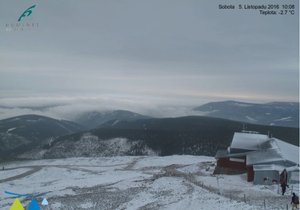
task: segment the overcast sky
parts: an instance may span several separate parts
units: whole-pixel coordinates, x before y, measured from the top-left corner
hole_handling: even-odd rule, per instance
[[[296,15],[261,16],[258,11],[240,10],[219,10],[218,5],[223,3],[246,4],[244,3],[259,4],[282,3],[282,1],[259,1],[171,0],[47,0],[41,1],[1,0],[0,5],[0,108],[0,118],[31,111],[23,108],[29,106],[56,106],[56,114],[59,115],[71,110],[105,109],[120,108],[134,111],[163,113],[167,110],[170,115],[182,114],[177,107],[182,107],[181,112],[189,107],[196,106],[209,101],[234,100],[257,102],[282,101],[299,101],[298,34],[299,36],[298,0],[285,0],[286,4],[296,4]],[[7,31],[6,24],[15,24],[23,11],[34,4],[36,5],[29,17],[23,18],[22,22],[38,23],[38,27],[17,31]],[[10,107],[11,114],[2,107]]]

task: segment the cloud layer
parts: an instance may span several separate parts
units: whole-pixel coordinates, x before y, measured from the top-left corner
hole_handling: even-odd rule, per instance
[[[162,1],[158,0],[148,1],[135,0],[115,1],[81,0],[63,1],[39,1],[31,16],[23,19],[29,22],[39,23],[39,27],[31,30],[6,32],[3,28],[9,23],[15,23],[21,12],[30,5],[27,1],[17,0],[2,0],[0,10],[0,106],[4,106],[14,100],[32,106],[40,102],[46,106],[58,103],[61,110],[66,106],[72,106],[81,109],[93,108],[104,109],[112,107],[146,111],[156,109],[156,113],[160,112],[161,107],[186,106],[198,105],[207,99],[216,100],[231,99],[257,101],[299,101],[298,45],[299,14],[282,16],[261,16],[258,11],[218,10],[219,1],[171,0]],[[275,1],[252,1],[245,1],[254,4],[263,4],[279,3]],[[285,4],[295,4],[298,9],[298,0],[286,0]],[[56,115],[64,114],[69,108],[63,111],[53,109]],[[246,3],[243,1],[235,1],[236,5]],[[9,114],[2,110],[2,116]],[[26,110],[22,106],[22,112]]]

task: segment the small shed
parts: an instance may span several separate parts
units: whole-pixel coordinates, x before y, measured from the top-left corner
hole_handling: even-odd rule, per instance
[[[253,166],[254,176],[253,184],[268,185],[276,184],[279,183],[280,178],[279,174],[283,171],[284,167],[280,165],[271,164],[268,164],[264,165],[255,165]]]
[[[291,167],[290,167],[286,169],[288,173],[288,183],[293,184],[297,184],[297,183],[299,184],[300,183],[299,178],[300,180],[300,169],[299,165]]]

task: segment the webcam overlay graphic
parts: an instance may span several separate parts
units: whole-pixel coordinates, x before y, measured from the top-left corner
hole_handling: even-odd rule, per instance
[[[24,18],[27,16],[30,16],[32,13],[32,9],[36,7],[36,5],[34,5],[25,10],[19,18],[18,17],[18,22],[19,22]]]
[[[33,195],[35,194],[22,194],[6,191],[5,190],[5,194],[11,195],[16,197],[13,202],[11,206],[10,205],[10,210],[25,210],[25,209],[22,204],[20,200],[19,201],[19,197],[31,197],[31,202],[28,204],[27,209],[28,210],[40,210],[40,206],[36,198],[42,194]],[[48,206],[49,204],[46,198],[43,198],[42,202],[41,203],[42,206]]]

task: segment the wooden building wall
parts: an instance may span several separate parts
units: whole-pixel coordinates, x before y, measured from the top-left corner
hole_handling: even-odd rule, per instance
[[[240,171],[245,171],[245,173],[247,169],[246,164],[246,157],[244,156],[245,157],[233,158],[225,157],[227,158],[221,158],[217,160],[217,166],[224,168],[229,168],[235,170],[233,169]],[[238,159],[241,161],[236,161],[236,159]]]
[[[217,159],[217,165],[214,171],[214,174],[239,174],[246,173],[247,171],[246,162],[246,158],[244,155],[243,157],[233,158],[226,157]]]

